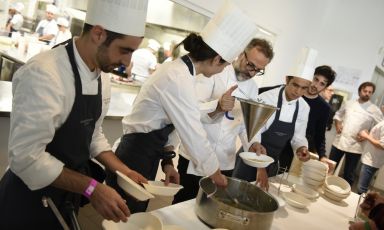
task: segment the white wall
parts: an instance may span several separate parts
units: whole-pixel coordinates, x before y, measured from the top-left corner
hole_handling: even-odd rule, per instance
[[[235,3],[252,17],[257,24],[275,33],[277,37],[275,44],[275,58],[267,68],[267,73],[263,78],[262,85],[270,85],[282,83],[285,75],[294,65],[302,48],[307,46],[318,50],[316,65],[328,64],[335,68],[341,66],[349,68],[360,69],[362,78],[359,83],[370,80],[373,73],[379,49],[384,45],[384,33],[379,24],[384,21],[384,0],[370,0],[366,1],[360,0],[283,0],[236,0]],[[216,11],[224,0],[174,0],[196,9],[202,7],[205,14]],[[349,90],[341,87],[341,90]]]

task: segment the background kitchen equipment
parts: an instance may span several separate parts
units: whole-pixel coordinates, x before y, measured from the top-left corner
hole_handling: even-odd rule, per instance
[[[225,189],[218,187],[216,192],[210,199],[206,195],[213,192],[216,186],[210,178],[202,178],[199,183],[200,187],[196,200],[195,208],[195,212],[200,219],[205,223],[216,228],[223,228],[241,230],[261,229],[260,230],[270,229],[273,220],[274,212],[278,209],[279,205],[275,198],[256,186],[245,181],[233,178],[228,178],[228,185]]]

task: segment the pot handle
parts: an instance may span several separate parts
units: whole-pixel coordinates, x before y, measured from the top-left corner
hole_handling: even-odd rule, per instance
[[[219,218],[230,221],[242,224],[243,225],[248,225],[249,223],[249,218],[241,216],[238,216],[231,213],[220,210],[219,213]]]

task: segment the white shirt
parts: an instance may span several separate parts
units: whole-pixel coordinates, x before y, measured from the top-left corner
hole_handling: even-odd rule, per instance
[[[55,44],[59,44],[68,40],[69,39],[71,39],[72,35],[69,29],[66,29],[64,32],[59,30],[55,39]]]
[[[49,153],[45,151],[46,147],[52,140],[56,130],[63,125],[72,109],[75,96],[75,87],[73,74],[65,48],[62,46],[35,56],[17,71],[13,79],[13,107],[10,122],[9,153],[10,169],[23,180],[31,190],[40,189],[52,183],[62,171],[64,164]],[[110,98],[110,88],[108,78],[102,78],[102,114],[96,123],[91,145],[90,147],[91,157],[95,157],[100,153],[111,149],[102,131],[101,125],[104,117],[108,109]],[[81,78],[83,90],[83,94],[92,95],[97,94],[98,88],[97,80],[99,75],[97,72],[91,72],[81,58],[75,48],[75,55]]]
[[[124,134],[142,132],[146,133],[163,128],[169,124],[174,124],[176,130],[184,146],[191,155],[191,160],[201,174],[207,176],[211,175],[220,167],[216,155],[207,138],[207,135],[200,121],[200,113],[194,86],[195,82],[195,77],[190,74],[188,69],[181,59],[176,59],[175,61],[162,64],[150,78],[145,82],[135,100],[131,113],[122,119]],[[176,147],[177,139],[174,131],[169,138],[169,143]]]
[[[384,149],[382,149],[375,147],[372,143],[367,140],[365,142],[364,152],[361,158],[362,163],[363,163],[372,167],[379,168],[383,166],[384,164]],[[384,121],[382,121],[376,125],[371,129],[370,134],[374,139],[379,140],[380,144],[384,147]]]
[[[141,48],[133,52],[131,61],[133,65],[131,70],[132,74],[139,75],[137,76],[142,77],[146,78],[150,75],[150,71],[148,70],[155,70],[156,68],[157,63],[157,59],[155,55],[147,48]]]
[[[237,85],[242,90],[239,93],[237,88],[233,94],[240,97],[245,98],[241,93],[242,92],[246,93],[248,98],[256,99],[258,94],[258,88],[256,82],[252,79],[245,81],[237,81],[234,69],[232,65],[229,65],[220,73],[208,78],[198,74],[196,81],[195,89],[200,105],[202,124],[208,135],[208,139],[214,150],[219,161],[221,170],[232,170],[234,167],[236,155],[236,139],[240,134],[243,143],[247,142],[247,137],[239,101],[236,101],[233,110],[228,113],[229,116],[223,116],[217,121],[210,118],[207,113],[213,112],[216,108],[218,104],[218,99],[232,86]],[[189,154],[181,144],[179,153],[189,160]],[[187,172],[192,174],[199,175],[191,163]]]
[[[20,13],[16,13],[12,18],[10,22],[11,24],[12,22],[12,27],[13,29],[19,31],[23,24],[23,17]]]
[[[294,113],[296,108],[296,101],[300,102],[299,103],[299,108],[295,126],[294,134],[291,140],[291,145],[294,152],[296,152],[297,148],[304,146],[308,147],[308,142],[306,138],[306,131],[308,119],[310,108],[303,98],[301,97],[295,100],[287,101],[284,90],[282,94],[282,103],[279,120],[285,122],[292,122]],[[265,103],[276,107],[278,102],[278,98],[281,87],[278,87],[260,94],[259,98]],[[255,136],[250,143],[261,142],[261,134],[267,130],[273,122],[275,118],[276,112],[271,115],[271,116],[263,127],[259,131]]]
[[[341,108],[335,113],[334,120],[342,121],[343,128],[341,134],[337,134],[333,143],[335,147],[343,151],[360,154],[363,152],[363,143],[356,140],[356,137],[359,132],[364,129],[370,130],[372,127],[383,119],[382,113],[378,107],[369,101],[362,104],[359,103],[358,100],[349,100],[341,106]]]
[[[56,36],[59,30],[56,21],[53,19],[49,21],[45,19],[42,19],[38,24],[35,31],[37,32],[41,26],[43,29],[43,35],[52,35]]]

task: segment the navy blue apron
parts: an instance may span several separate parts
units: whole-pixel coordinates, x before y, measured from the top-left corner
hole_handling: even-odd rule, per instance
[[[25,185],[23,181],[10,170],[7,170],[0,183],[0,229],[63,229],[50,208],[43,207],[42,202],[42,197],[46,196],[51,198],[60,211],[69,226],[70,220],[68,213],[69,204],[77,213],[81,195],[72,193],[50,186],[37,190],[32,191]],[[101,85],[101,78],[98,79],[98,95],[82,95],[82,87],[79,73],[77,68],[73,48],[73,43],[71,40],[66,47],[74,75],[76,95],[72,109],[65,123],[56,131],[52,141],[47,146],[45,150],[64,163],[65,167],[90,176],[92,169],[100,170],[93,164],[91,165],[89,160],[90,154],[89,150],[96,121],[100,118],[102,108]],[[102,177],[102,171],[98,171],[100,177],[99,182]]]
[[[267,172],[269,177],[276,175],[278,170],[279,165],[286,165],[286,162],[281,162],[284,158],[282,156],[283,150],[287,143],[290,141],[294,134],[295,129],[295,125],[297,118],[299,107],[298,101],[296,101],[296,108],[294,113],[293,118],[291,123],[285,122],[279,120],[281,109],[276,110],[276,112],[274,120],[268,129],[262,134],[261,139],[261,143],[266,149],[267,153],[270,157],[274,158],[275,162],[267,167]],[[257,169],[253,167],[247,165],[237,156],[236,164],[233,175],[234,177],[249,181],[255,181],[256,177]],[[282,87],[279,92],[279,96],[277,106],[280,109],[282,105],[282,95],[285,87]]]
[[[121,137],[121,141],[116,151],[116,156],[130,168],[140,173],[149,180],[154,180],[157,172],[160,160],[171,159],[175,155],[165,155],[163,150],[165,145],[168,141],[168,136],[174,129],[173,123],[161,129],[152,131],[148,133],[132,133],[126,134]],[[126,201],[131,213],[141,212],[145,212],[149,201],[139,201],[128,195],[121,189],[117,183],[117,177],[115,173],[107,171],[107,176],[106,180],[107,184],[114,188]],[[193,64],[187,56],[184,56],[180,58],[188,67],[189,71],[193,76]]]

